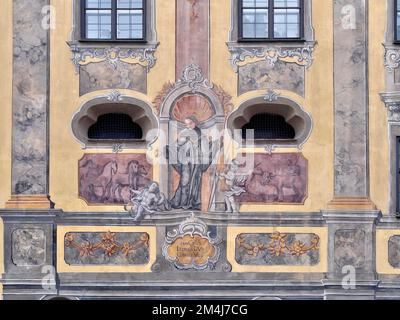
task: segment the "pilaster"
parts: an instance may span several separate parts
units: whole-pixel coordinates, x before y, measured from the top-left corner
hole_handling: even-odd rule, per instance
[[[6,205],[7,208],[35,208],[40,209],[51,208],[54,204],[49,200],[48,179],[48,118],[49,96],[49,70],[50,66],[49,57],[49,27],[46,23],[47,6],[49,5],[49,0],[28,1],[24,0],[14,0],[13,5],[13,118],[12,123],[13,127],[12,146],[12,197]]]

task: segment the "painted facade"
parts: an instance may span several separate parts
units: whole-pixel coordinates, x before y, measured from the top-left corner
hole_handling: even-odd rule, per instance
[[[238,0],[147,0],[146,43],[103,43],[80,41],[81,18],[79,0],[1,0],[0,5],[0,28],[4,34],[0,47],[0,70],[5,80],[0,87],[2,110],[0,121],[0,175],[2,179],[0,190],[0,288],[4,299],[45,299],[60,295],[72,299],[127,298],[214,298],[335,299],[339,298],[400,299],[400,223],[397,217],[396,140],[400,135],[400,46],[394,42],[394,0],[304,0],[304,42],[238,42]],[[294,139],[255,141],[242,145],[242,137],[235,136],[235,130],[250,122],[262,110],[269,110],[283,118],[295,131]],[[86,133],[107,112],[124,112],[142,128],[143,138],[135,141],[92,140]]]

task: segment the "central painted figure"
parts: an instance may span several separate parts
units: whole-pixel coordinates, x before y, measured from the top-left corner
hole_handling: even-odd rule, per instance
[[[219,144],[206,137],[198,126],[199,122],[195,116],[187,116],[184,121],[187,128],[181,131],[174,146],[167,147],[167,153],[170,164],[179,175],[179,184],[171,201],[171,206],[176,209],[193,210],[201,210],[201,199],[202,177],[212,163]]]

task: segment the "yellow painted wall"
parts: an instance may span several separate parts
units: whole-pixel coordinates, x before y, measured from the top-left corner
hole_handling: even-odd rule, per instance
[[[110,153],[110,149],[98,150],[82,150],[81,145],[74,139],[71,129],[71,120],[74,114],[83,103],[96,96],[109,92],[110,91],[99,91],[79,97],[79,80],[71,60],[71,51],[66,43],[70,38],[73,14],[71,1],[57,0],[52,0],[51,4],[55,7],[57,15],[56,26],[51,35],[51,109],[50,146],[51,150],[50,159],[50,194],[57,207],[67,211],[121,211],[121,206],[89,206],[82,200],[78,199],[78,160],[82,158],[84,153],[96,153],[103,152]],[[164,83],[175,80],[175,35],[174,25],[175,19],[175,8],[172,2],[166,1],[157,1],[157,21],[159,46],[156,53],[157,63],[149,75],[148,80],[149,93],[147,96],[131,90],[118,90],[125,93],[143,100],[150,104],[161,89]],[[154,177],[158,176],[156,170]]]
[[[57,207],[67,211],[121,211],[121,206],[87,206],[85,202],[78,198],[78,161],[85,152],[73,137],[70,126],[73,114],[84,102],[97,95],[103,94],[108,91],[91,93],[79,98],[79,89],[78,77],[70,60],[71,53],[66,43],[70,36],[72,20],[72,7],[70,1],[51,0],[57,11],[57,22],[56,29],[52,31],[51,44],[51,129],[50,194]],[[312,115],[314,122],[312,135],[302,151],[309,162],[309,196],[304,205],[292,205],[244,206],[243,211],[251,210],[262,211],[299,211],[303,212],[318,211],[326,206],[333,196],[333,125],[332,29],[331,6],[324,1],[313,1],[313,22],[318,42],[314,55],[315,60],[310,69],[306,71],[306,99],[290,93],[282,92],[301,104]],[[236,98],[237,76],[228,62],[230,57],[226,44],[230,27],[230,0],[211,0],[211,79],[213,83],[223,86],[226,91],[233,96],[233,102],[237,108],[242,100],[261,94],[259,92],[251,92]],[[160,45],[156,52],[157,64],[150,72],[148,79],[148,96],[129,90],[121,91],[149,102],[153,101],[163,84],[175,79],[175,5],[173,1],[157,1],[157,32]],[[86,152],[110,152],[110,150],[87,150]],[[278,152],[286,152],[289,150],[278,150]]]
[[[333,198],[333,143],[334,139],[333,126],[334,122],[333,113],[333,38],[332,5],[326,3],[330,1],[313,1],[313,24],[318,44],[314,53],[314,63],[306,72],[306,97],[304,98],[290,92],[279,90],[281,94],[289,97],[301,105],[311,114],[314,124],[312,135],[301,151],[308,160],[309,166],[308,198],[304,205],[243,205],[240,211],[292,211],[303,212],[318,211],[326,207],[327,203]],[[233,97],[233,103],[237,107],[245,100],[265,94],[265,90],[248,92],[236,98],[237,77],[229,61],[230,55],[227,49],[226,44],[230,28],[231,0],[211,0],[211,77],[213,82],[223,86]],[[297,149],[278,149],[277,152],[286,152],[290,151],[297,152]],[[256,150],[261,152],[265,150]]]
[[[69,211],[121,211],[121,207],[88,207],[84,201],[78,199],[77,163],[85,152],[73,137],[70,126],[73,113],[86,101],[105,92],[98,92],[79,97],[79,87],[78,78],[71,60],[71,51],[66,43],[70,38],[72,23],[72,0],[50,0],[56,11],[56,29],[51,31],[51,80],[50,175],[50,194],[57,207]],[[314,53],[314,62],[310,69],[306,71],[306,98],[281,91],[303,106],[312,116],[314,123],[312,135],[302,151],[309,162],[309,196],[304,206],[245,206],[242,210],[279,211],[320,211],[333,198],[333,140],[333,39],[332,0],[313,0],[313,24],[318,44]],[[384,52],[383,45],[386,22],[386,7],[382,1],[369,1],[370,8],[369,27],[370,123],[370,189],[371,199],[383,213],[388,213],[389,172],[388,139],[386,111],[384,104],[380,101],[379,93],[385,91],[383,56]],[[2,82],[0,88],[1,109],[0,122],[0,178],[0,209],[11,195],[11,133],[12,97],[12,0],[0,0],[0,28],[3,36],[0,42],[0,68],[3,78],[11,80]],[[211,0],[211,78],[214,83],[220,85],[233,96],[233,103],[237,106],[243,101],[262,92],[251,92],[236,98],[237,77],[229,63],[230,55],[226,46],[230,25],[230,0]],[[175,75],[175,6],[173,1],[157,0],[157,31],[160,44],[156,52],[157,62],[148,77],[148,96],[127,90],[120,91],[151,103],[166,81],[174,81]],[[385,250],[387,243],[386,235],[379,230],[377,240],[378,253]],[[0,219],[0,273],[3,273],[3,226]],[[384,268],[383,261],[387,258],[377,255],[378,271]],[[89,152],[111,152],[108,150],[86,151]],[[0,284],[0,296],[2,291]]]
[[[394,236],[399,236],[400,234],[399,230],[393,229],[382,229],[376,231],[376,241],[377,245],[376,250],[376,269],[379,274],[397,275],[400,274],[400,269],[393,267],[389,262],[389,249],[388,249],[390,238]]]
[[[389,151],[388,134],[387,113],[385,105],[380,99],[379,93],[385,92],[385,69],[383,60],[385,52],[382,44],[385,40],[385,36],[387,8],[383,3],[385,1],[369,1],[370,10],[369,15],[369,68],[370,106],[369,110],[370,114],[369,128],[370,148],[370,191],[371,199],[384,214],[388,214],[389,208]]]

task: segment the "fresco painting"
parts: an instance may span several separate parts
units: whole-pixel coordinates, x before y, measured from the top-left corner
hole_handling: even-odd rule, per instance
[[[152,179],[152,165],[148,163],[145,154],[86,154],[79,162],[79,196],[89,204],[99,204],[120,205],[127,204],[131,198],[132,192],[140,190],[147,186]]]
[[[254,203],[277,204],[303,204],[307,196],[307,161],[301,154],[295,153],[277,153],[275,154],[254,154],[254,165],[250,172],[244,171],[244,165],[233,161],[227,168],[227,172],[220,174],[229,188],[225,193],[227,207],[227,211],[232,211],[232,207],[235,207],[233,200],[237,203]]]

